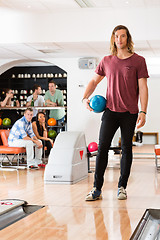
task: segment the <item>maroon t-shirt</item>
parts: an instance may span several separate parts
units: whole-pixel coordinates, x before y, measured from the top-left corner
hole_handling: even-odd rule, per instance
[[[116,56],[111,55],[109,56],[105,56],[101,61],[97,67],[95,71],[98,75],[105,76],[107,77],[107,92],[106,96],[107,100],[107,106],[111,111],[120,112],[124,112],[128,111],[132,114],[138,113],[138,98],[139,94],[138,83],[138,79],[143,78],[149,78],[146,63],[144,58],[135,53],[126,59],[120,59]]]

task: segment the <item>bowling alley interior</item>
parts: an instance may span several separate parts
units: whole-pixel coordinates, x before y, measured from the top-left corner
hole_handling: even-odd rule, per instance
[[[156,240],[160,239],[160,115],[159,111],[160,99],[160,33],[159,29],[160,15],[160,1],[156,0],[45,0],[0,0],[0,7],[0,161],[0,239],[5,240],[105,240]],[[144,115],[145,123],[140,129],[136,124],[131,142],[132,156],[132,164],[126,189],[127,197],[122,199],[118,198],[118,184],[122,171],[124,151],[124,143],[119,126],[113,137],[108,152],[108,164],[104,172],[104,180],[101,192],[95,200],[95,192],[91,192],[96,178],[95,172],[98,167],[99,147],[99,135],[104,114],[110,102],[107,98],[110,87],[108,69],[105,76],[96,75],[102,59],[106,56],[112,55],[110,42],[113,29],[119,25],[126,26],[132,36],[133,46],[133,55],[138,54],[145,62],[148,75],[139,77],[144,79],[148,90],[148,102],[146,110],[142,109],[143,93],[143,88],[138,77],[143,67],[138,65],[137,69],[133,66],[136,72],[137,96],[141,95],[137,100],[138,117]],[[103,110],[88,110],[90,100],[94,96],[99,96],[105,99]],[[86,90],[94,76],[98,76],[100,80],[89,96],[85,95]],[[118,48],[117,53],[124,51],[123,44],[115,41],[113,46]],[[11,145],[18,135],[23,144]],[[35,135],[30,148],[25,143]],[[37,116],[44,115],[44,122]],[[112,68],[113,72],[121,67]],[[129,93],[135,91],[131,87]],[[128,124],[127,132],[131,132]],[[60,97],[56,99],[56,92]],[[113,91],[114,98],[117,93]],[[39,98],[43,100],[40,105]],[[31,160],[28,158],[32,152]],[[42,129],[42,135],[38,129]],[[128,95],[126,91],[125,100]]]

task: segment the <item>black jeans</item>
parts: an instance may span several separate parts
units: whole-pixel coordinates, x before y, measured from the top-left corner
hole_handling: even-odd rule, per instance
[[[52,148],[52,145],[50,141],[48,140],[41,140],[43,145],[43,156],[44,154],[44,147],[47,146],[47,150],[45,151],[45,155],[46,157],[49,156],[51,148]]]
[[[128,112],[113,112],[108,109],[106,109],[104,113],[103,113],[101,126],[100,130],[99,141],[99,145],[98,152],[96,160],[96,167],[95,172],[94,187],[95,187],[99,190],[101,190],[103,184],[104,178],[104,173],[108,163],[108,152],[113,138],[115,133],[120,126],[121,134],[121,140],[122,156],[120,166],[121,170],[120,172],[120,176],[118,184],[118,188],[122,186],[126,188],[129,176],[132,163],[132,140],[138,114],[131,114]]]

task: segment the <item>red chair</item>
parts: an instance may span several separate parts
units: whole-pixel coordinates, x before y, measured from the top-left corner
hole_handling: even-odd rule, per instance
[[[0,130],[0,135],[2,143],[2,145],[0,145],[0,153],[3,157],[4,156],[1,161],[1,167],[3,167],[3,162],[5,158],[5,156],[8,160],[10,165],[12,166],[12,163],[15,157],[17,156],[17,166],[19,166],[20,159],[23,157],[22,156],[22,153],[23,155],[26,151],[27,150],[23,147],[9,147],[8,144],[8,138],[10,130]],[[12,155],[12,157],[10,160],[9,156]],[[20,155],[21,157],[21,158],[20,158]]]
[[[158,164],[158,160],[160,156],[160,145],[155,145],[155,150],[154,148],[155,152],[155,162],[157,170],[160,170],[160,165]]]

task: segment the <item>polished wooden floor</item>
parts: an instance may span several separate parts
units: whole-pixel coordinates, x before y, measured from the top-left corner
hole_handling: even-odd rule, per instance
[[[43,177],[44,169],[34,171],[28,170],[8,171],[1,169],[0,174],[0,199],[21,199],[25,200],[30,204],[45,205],[45,207],[25,218],[0,231],[0,239],[7,240],[42,240],[40,239],[49,240],[118,240],[120,239],[125,240],[129,239],[136,227],[146,209],[151,208],[160,208],[160,174],[156,171],[154,159],[154,154],[148,158],[138,158],[137,155],[133,163],[132,170],[127,189],[128,199],[124,201],[117,200],[117,184],[119,176],[119,169],[118,167],[119,157],[111,155],[109,166],[115,166],[107,168],[105,175],[105,181],[103,189],[103,200],[92,202],[85,202],[84,199],[87,193],[91,190],[92,186],[94,173],[89,173],[88,178],[74,185],[53,185],[44,184]],[[153,147],[150,146],[138,148],[137,153],[145,152],[153,153]],[[94,167],[94,158],[90,166]],[[136,153],[136,147],[133,152]]]

